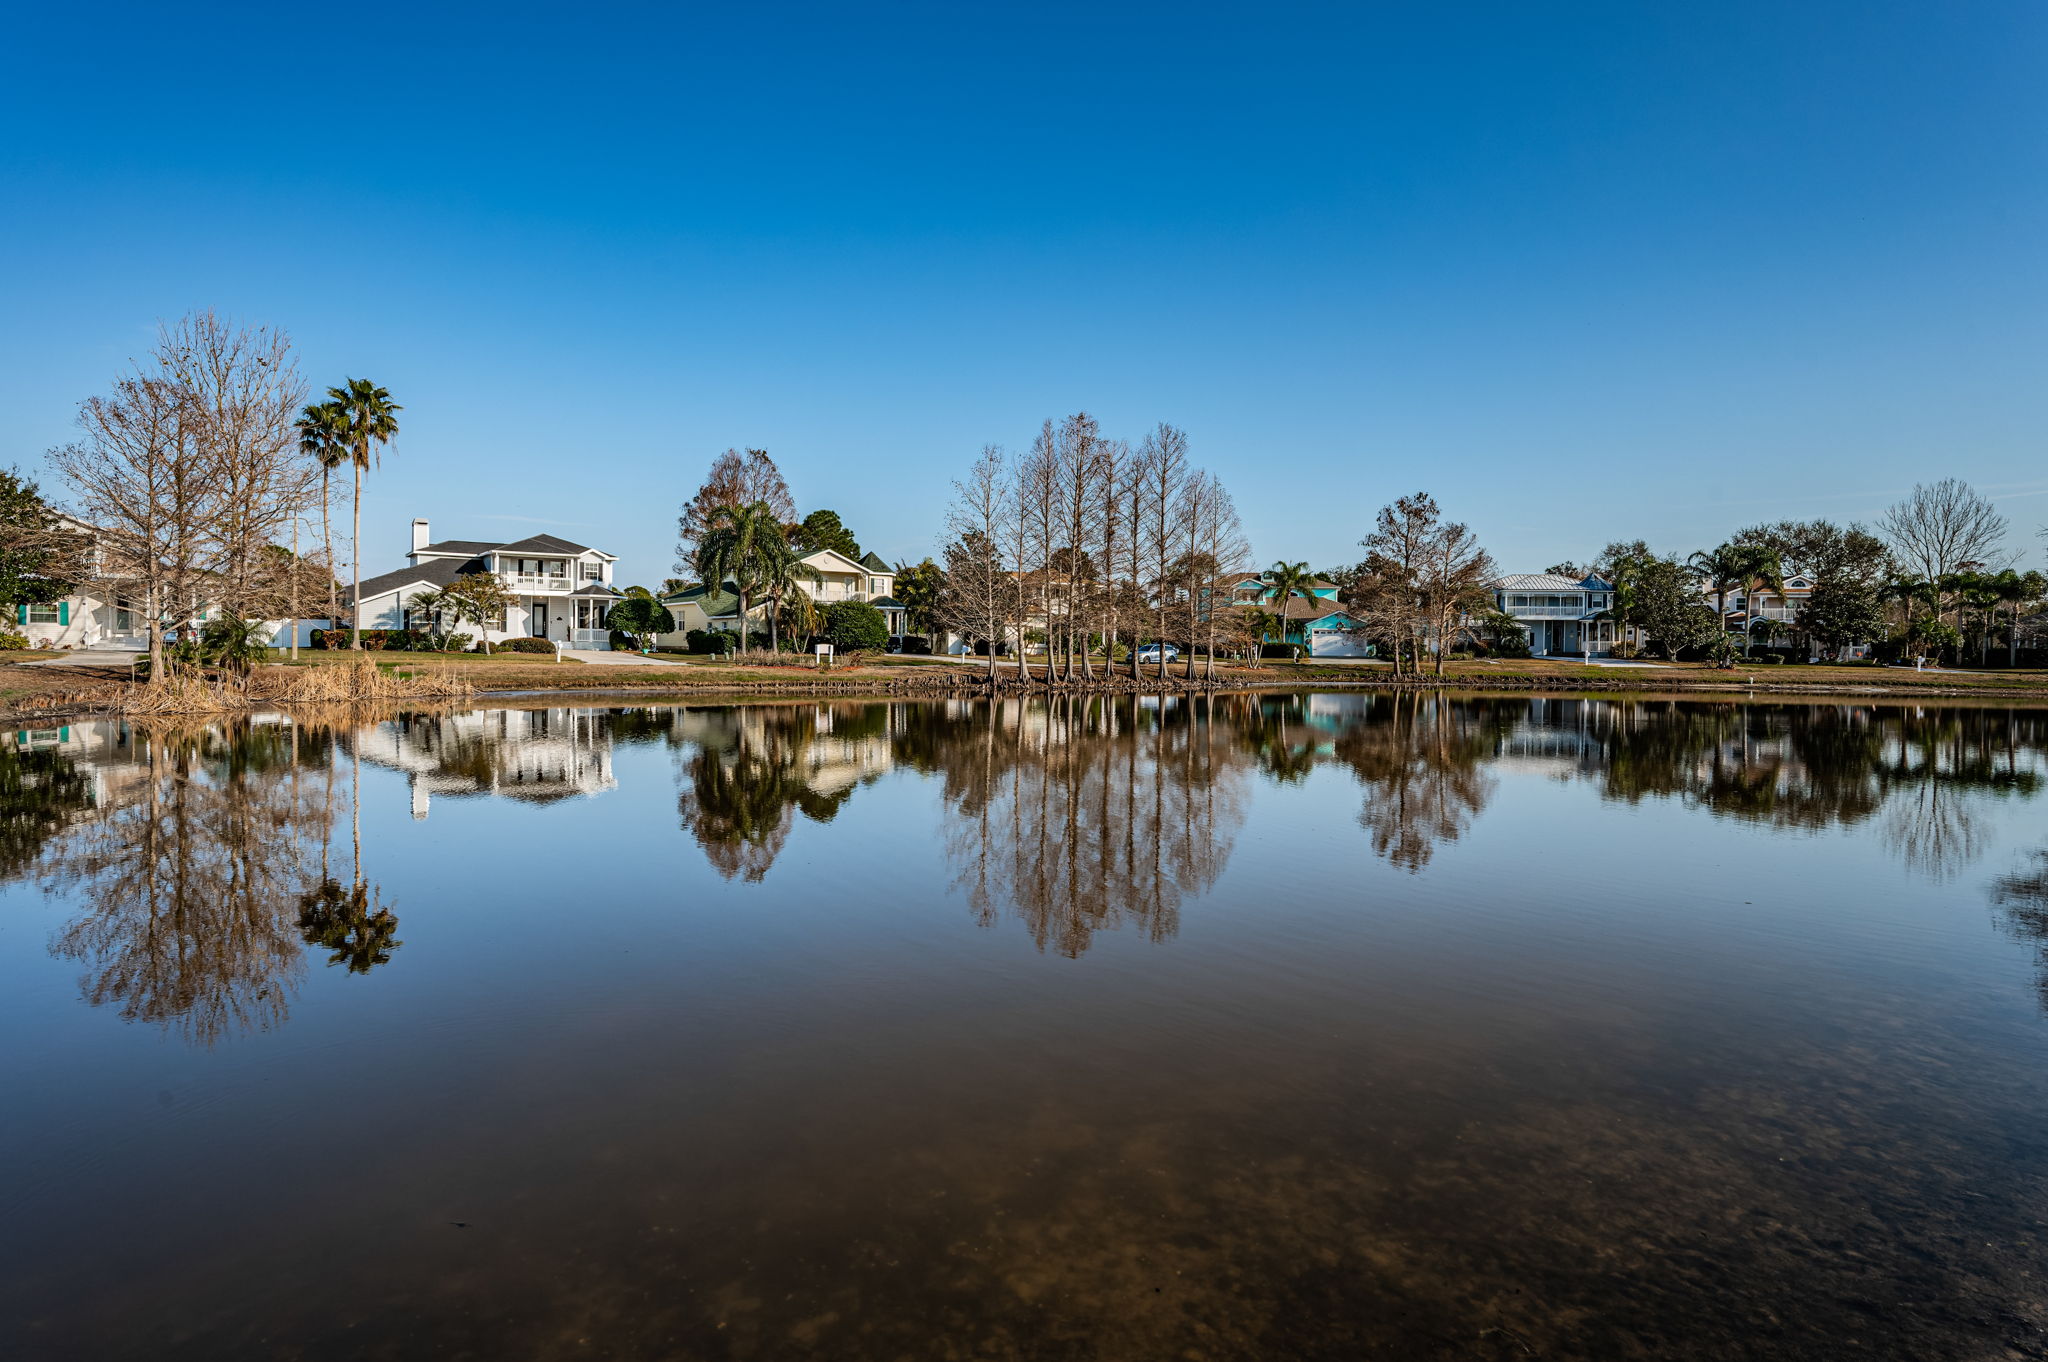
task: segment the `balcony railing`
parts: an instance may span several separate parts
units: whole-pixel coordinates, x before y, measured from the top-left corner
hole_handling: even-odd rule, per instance
[[[1583,618],[1588,612],[1588,608],[1583,605],[1571,606],[1511,606],[1504,612],[1518,619],[1563,620],[1575,620]]]
[[[503,576],[509,586],[516,590],[549,592],[556,591],[567,592],[571,587],[571,578],[565,574],[504,573]]]

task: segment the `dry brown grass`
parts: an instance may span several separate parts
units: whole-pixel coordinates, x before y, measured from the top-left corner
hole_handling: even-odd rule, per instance
[[[265,698],[281,704],[341,704],[422,698],[463,698],[475,693],[475,685],[446,665],[429,665],[401,670],[381,668],[367,653],[345,664],[293,669],[280,676],[277,671],[266,671],[259,684]]]

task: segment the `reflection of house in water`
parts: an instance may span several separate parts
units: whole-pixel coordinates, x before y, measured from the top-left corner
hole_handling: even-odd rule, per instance
[[[605,710],[582,708],[541,709],[407,715],[361,731],[356,738],[363,760],[408,774],[413,818],[426,819],[433,795],[449,797],[492,795],[543,803],[600,793],[615,786],[611,760],[612,740]]]

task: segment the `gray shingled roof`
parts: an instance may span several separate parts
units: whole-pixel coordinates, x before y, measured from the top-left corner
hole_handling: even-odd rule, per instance
[[[528,554],[578,554],[589,551],[589,547],[570,542],[551,535],[541,534],[518,541],[497,545],[495,550],[501,553]]]
[[[446,540],[426,545],[418,551],[425,553],[478,555],[498,547],[496,541]]]
[[[485,569],[481,558],[461,560],[451,558],[427,559],[416,567],[408,567],[364,580],[360,587],[362,599],[371,599],[397,589],[415,585],[435,588],[449,586],[458,576]],[[356,598],[352,589],[344,587],[343,598],[353,604]]]
[[[863,566],[871,570],[883,572],[894,572],[889,564],[872,551],[868,551],[860,561]]]

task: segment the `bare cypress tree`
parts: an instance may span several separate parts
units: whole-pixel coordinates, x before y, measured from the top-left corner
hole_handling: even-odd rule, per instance
[[[1069,680],[1074,675],[1077,648],[1082,676],[1093,679],[1087,626],[1093,585],[1089,549],[1095,540],[1101,470],[1101,443],[1097,421],[1083,411],[1066,417],[1059,426],[1054,443],[1057,462],[1063,584],[1062,597],[1063,643],[1066,654],[1065,670]]]
[[[275,548],[289,536],[290,521],[312,505],[320,467],[302,451],[296,419],[307,389],[298,375],[287,335],[270,327],[239,328],[207,310],[160,329],[156,357],[168,380],[182,392],[198,457],[211,481],[204,550],[212,605],[237,618],[270,618],[282,615],[293,562]]]
[[[1112,439],[1099,442],[1098,504],[1095,519],[1102,579],[1098,596],[1102,619],[1105,654],[1104,674],[1114,676],[1121,587],[1118,555],[1128,534],[1127,486],[1131,462],[1128,442]]]
[[[69,485],[77,514],[95,527],[101,578],[139,599],[148,622],[151,685],[164,681],[164,628],[167,618],[188,619],[196,604],[205,568],[205,544],[212,503],[207,470],[192,429],[195,414],[182,389],[158,373],[141,367],[116,381],[110,394],[82,401],[78,418],[82,439],[50,451],[47,459]]]
[[[1021,509],[1026,525],[1026,555],[1018,563],[1019,571],[1029,574],[1028,580],[1035,581],[1034,595],[1046,641],[1046,663],[1045,684],[1049,690],[1055,681],[1055,622],[1053,612],[1052,562],[1059,531],[1059,468],[1053,423],[1048,417],[1019,467]]]
[[[1200,616],[1205,636],[1205,675],[1213,680],[1220,610],[1226,607],[1221,592],[1228,579],[1242,572],[1251,556],[1234,503],[1218,476],[1205,472],[1196,479],[1203,487],[1198,499],[1200,518],[1196,534],[1200,557],[1207,563],[1208,575],[1202,584]]]
[[[986,445],[964,481],[955,482],[956,499],[947,519],[955,539],[945,550],[946,582],[941,598],[941,617],[949,624],[986,641],[989,651],[988,680],[992,689],[996,681],[998,646],[1014,621],[1018,579],[1003,563],[1002,546],[1010,539],[1012,507],[1008,494],[1009,478],[1001,448]]]
[[[1188,440],[1184,433],[1162,421],[1146,438],[1140,454],[1146,462],[1147,484],[1144,491],[1150,580],[1146,585],[1154,600],[1158,638],[1161,645],[1158,675],[1163,679],[1168,672],[1164,646],[1168,613],[1172,598],[1171,570],[1176,549],[1173,517],[1188,474]]]
[[[1124,551],[1127,588],[1133,596],[1136,611],[1142,616],[1146,599],[1143,586],[1147,565],[1151,558],[1151,535],[1150,494],[1155,478],[1153,470],[1159,456],[1158,446],[1149,437],[1130,458],[1126,469],[1124,500],[1127,512]],[[1135,682],[1140,676],[1139,650],[1143,625],[1134,617],[1129,666],[1130,676]]]

